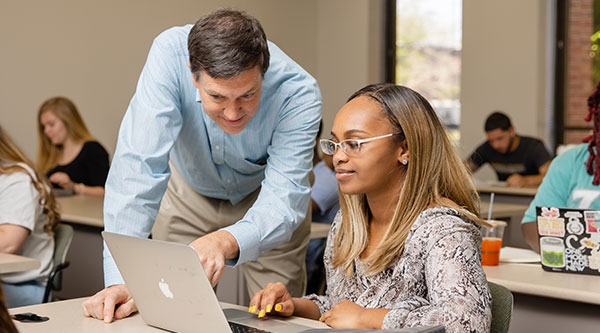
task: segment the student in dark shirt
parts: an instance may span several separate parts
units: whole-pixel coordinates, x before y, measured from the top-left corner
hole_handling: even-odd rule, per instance
[[[72,101],[63,97],[54,97],[44,102],[41,106],[38,113],[38,132],[39,136],[38,163],[40,168],[52,182],[54,187],[72,190],[78,194],[95,195],[100,196],[104,195],[104,187],[109,168],[108,154],[101,144],[96,141],[89,132]]]
[[[488,140],[477,148],[475,152],[469,157],[468,164],[472,172],[488,162],[496,172],[499,180],[504,181],[511,187],[538,187],[547,171],[552,158],[543,143],[537,139],[516,134],[509,117],[500,112],[493,112],[487,119],[485,123],[485,130]]]

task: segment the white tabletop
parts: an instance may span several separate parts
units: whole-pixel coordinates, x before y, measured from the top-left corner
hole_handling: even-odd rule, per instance
[[[497,266],[483,266],[485,272],[488,280],[501,285],[514,292],[539,296],[600,305],[600,276],[545,271],[541,268],[541,264],[523,264],[501,263]]]
[[[12,254],[0,253],[0,274],[9,273],[20,272],[39,268],[41,264],[39,260],[35,259]]]
[[[104,228],[103,217],[103,197],[79,195],[72,195],[74,196],[57,197],[58,207],[62,221],[96,227],[100,228]],[[328,224],[316,223],[311,223],[311,229],[310,238],[326,238],[328,234],[330,226]]]
[[[492,193],[509,195],[520,196],[530,196],[532,197],[536,195],[537,191],[537,187],[528,187],[518,188],[505,186],[484,184],[479,184],[481,185],[476,185],[476,188],[479,193]]]
[[[103,197],[80,195],[72,195],[74,196],[57,197],[58,209],[61,215],[61,220],[63,221],[80,224],[102,228],[104,227],[103,220]]]
[[[127,318],[107,324],[100,320],[89,318],[83,315],[81,303],[86,299],[84,298],[70,300],[9,309],[9,313],[13,314],[27,312],[32,312],[40,316],[50,317],[48,321],[40,323],[24,323],[16,322],[17,329],[22,333],[33,333],[38,332],[42,333],[51,332],[77,333],[82,332],[90,333],[101,332],[105,333],[112,332],[165,332],[165,331],[146,325],[143,321],[141,316],[137,313]],[[321,322],[297,317],[286,319],[291,322],[314,328],[328,328],[325,324]],[[221,303],[222,308],[237,308],[243,310],[247,310],[247,308],[227,303]]]

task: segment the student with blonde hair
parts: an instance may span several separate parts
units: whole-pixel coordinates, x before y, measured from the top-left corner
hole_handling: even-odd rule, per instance
[[[46,100],[40,107],[38,114],[38,132],[39,136],[38,163],[39,167],[47,176],[55,187],[71,190],[78,194],[96,195],[100,196],[104,195],[104,188],[109,168],[108,154],[101,144],[96,141],[89,132],[73,102],[64,97],[56,97]]]
[[[336,115],[330,140],[320,140],[323,153],[332,155],[340,190],[340,211],[334,220],[327,242],[324,259],[327,278],[326,296],[311,295],[293,299],[281,283],[270,284],[254,296],[250,303],[250,312],[257,312],[260,318],[268,314],[293,315],[321,320],[335,328],[388,329],[443,324],[448,332],[489,332],[491,319],[491,298],[485,275],[480,263],[480,219],[473,214],[478,212],[478,196],[465,166],[455,151],[434,111],[425,98],[409,88],[388,84],[369,85],[354,94]]]
[[[59,219],[59,215],[56,210],[55,201],[47,181],[11,140],[0,126],[0,252],[20,255],[39,259],[41,264],[38,269],[15,273],[0,274],[0,278],[8,307],[14,307],[34,304],[42,302],[46,281],[52,269],[52,259],[54,248],[54,231]]]

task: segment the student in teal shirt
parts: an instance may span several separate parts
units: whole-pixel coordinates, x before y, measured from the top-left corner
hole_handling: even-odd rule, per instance
[[[522,222],[522,230],[525,240],[531,248],[539,252],[539,247],[536,222],[536,207],[543,206],[562,207],[584,209],[600,209],[600,170],[597,163],[599,163],[597,153],[600,147],[600,133],[597,129],[600,124],[599,114],[600,110],[600,94],[597,86],[593,94],[588,98],[589,114],[586,118],[587,122],[593,119],[594,125],[594,133],[583,140],[588,143],[579,145],[565,152],[553,160],[546,175],[541,184],[534,199],[525,213]],[[590,151],[594,153],[590,160]]]

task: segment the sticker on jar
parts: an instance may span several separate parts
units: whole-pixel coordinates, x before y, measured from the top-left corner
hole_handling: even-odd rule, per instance
[[[552,267],[559,268],[565,266],[564,253],[565,248],[562,239],[551,237],[540,237],[540,249],[542,256],[542,264],[548,267]]]

